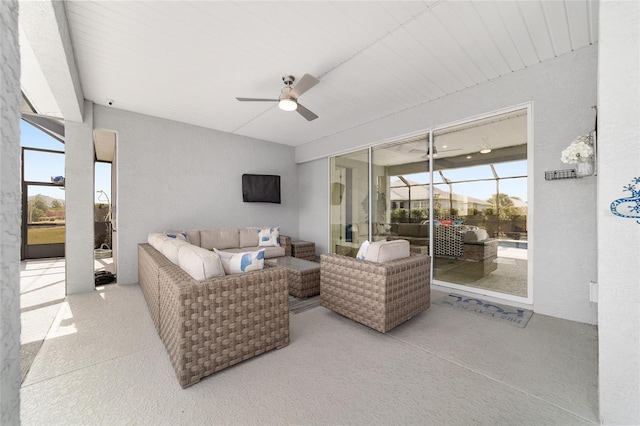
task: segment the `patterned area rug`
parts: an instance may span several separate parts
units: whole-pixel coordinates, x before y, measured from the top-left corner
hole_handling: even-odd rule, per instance
[[[315,296],[305,299],[299,299],[289,295],[290,309],[290,313],[295,314],[309,310],[314,308],[320,306],[320,295]]]
[[[507,323],[520,328],[524,328],[533,314],[533,311],[485,301],[477,298],[463,296],[451,293],[443,297],[432,301],[435,305],[454,307],[452,308],[460,309],[491,319]]]

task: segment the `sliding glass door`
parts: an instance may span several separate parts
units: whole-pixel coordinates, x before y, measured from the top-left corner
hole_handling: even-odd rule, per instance
[[[364,240],[405,239],[409,241],[412,254],[431,254],[434,283],[451,287],[528,299],[531,293],[528,284],[528,232],[529,212],[527,188],[527,156],[528,136],[527,109],[519,109],[453,126],[437,129],[397,141],[331,158],[331,252],[354,256]]]

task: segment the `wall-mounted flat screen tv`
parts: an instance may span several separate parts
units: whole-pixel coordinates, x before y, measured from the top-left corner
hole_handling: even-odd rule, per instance
[[[275,175],[242,174],[242,186],[243,202],[264,202],[281,204],[280,181],[280,176]]]

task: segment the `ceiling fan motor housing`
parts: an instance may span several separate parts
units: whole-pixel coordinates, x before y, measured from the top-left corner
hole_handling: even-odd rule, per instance
[[[295,80],[295,77],[290,75],[284,75],[282,78],[283,81],[285,85],[287,85],[288,87],[292,87],[291,86]]]

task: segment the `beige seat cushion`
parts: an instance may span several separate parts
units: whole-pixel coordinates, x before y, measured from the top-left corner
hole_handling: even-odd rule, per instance
[[[410,257],[410,245],[408,241],[400,239],[401,240],[383,241],[372,242],[367,249],[365,257],[365,260],[380,263],[386,263],[395,260]]]
[[[170,260],[173,264],[179,265],[179,250],[180,246],[185,245],[190,245],[187,241],[181,239],[167,238],[167,239],[162,242],[162,254]]]
[[[250,247],[255,247],[259,245],[258,228],[256,227],[248,227],[244,228],[239,228],[239,248]]]
[[[253,247],[231,248],[225,249],[225,251],[230,252],[237,253],[251,251],[256,251],[262,249],[266,250],[264,256],[266,259],[285,256],[285,249],[280,246],[275,246],[265,247],[255,246]]]
[[[200,239],[201,247],[210,250],[214,248],[221,249],[236,248],[240,247],[239,230],[236,228],[215,228],[211,229],[200,230]]]
[[[217,276],[224,276],[225,274],[220,258],[215,252],[191,244],[180,246],[178,251],[179,265],[181,268],[195,279],[200,281]]]

